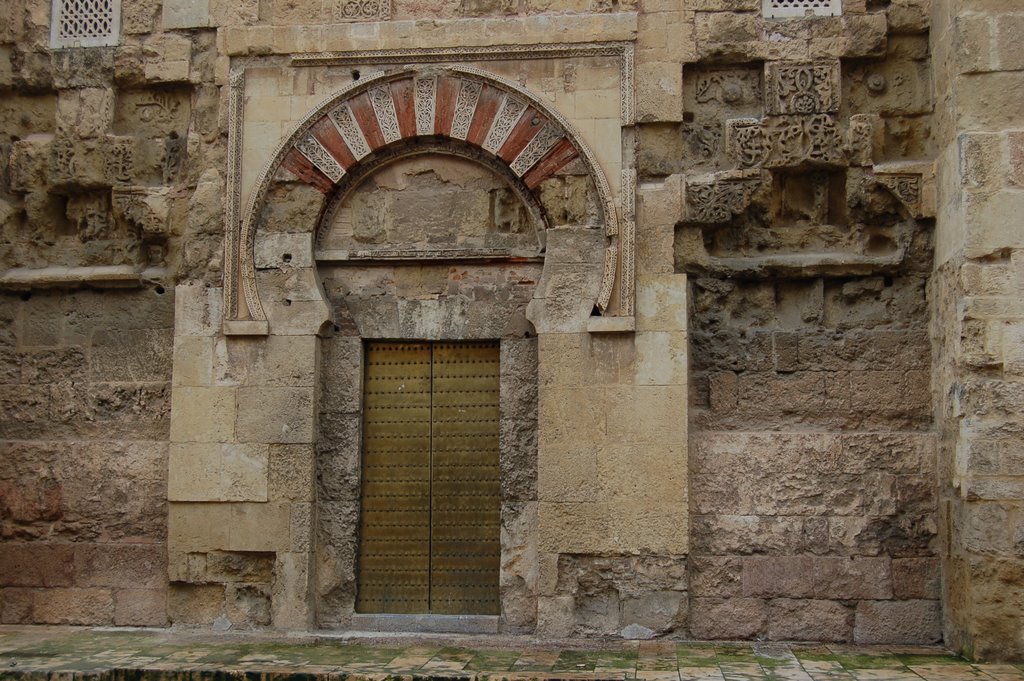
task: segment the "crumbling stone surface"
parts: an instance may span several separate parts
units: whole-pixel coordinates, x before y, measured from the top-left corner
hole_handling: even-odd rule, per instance
[[[632,626],[645,627],[660,635],[679,633],[686,625],[688,612],[686,559],[680,556],[596,556],[561,554],[558,560],[558,581],[556,593],[567,600],[569,607],[566,613],[569,619],[563,625],[569,634],[579,636],[617,636],[622,629]]]
[[[933,246],[928,176],[903,180],[881,173],[879,164],[931,157],[931,61],[911,36],[925,30],[908,4],[893,8],[893,26],[881,14],[854,9],[835,21],[771,21],[772,43],[763,40],[769,20],[716,6],[695,16],[696,63],[684,69],[682,99],[687,116],[679,123],[640,126],[638,173],[665,182],[679,176],[686,200],[674,221],[675,269],[691,276],[690,470],[691,554],[689,634],[699,637],[868,641],[877,618],[890,618],[894,639],[932,642],[938,629],[936,581],[923,578],[921,590],[907,583],[937,569],[937,501],[933,486],[938,439],[933,432],[928,299]]]

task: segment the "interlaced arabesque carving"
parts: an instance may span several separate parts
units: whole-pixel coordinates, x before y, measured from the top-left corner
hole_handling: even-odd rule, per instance
[[[791,64],[769,63],[766,67],[766,109],[768,114],[808,114],[837,112],[839,108],[839,94],[840,86],[838,61],[821,63]]]
[[[390,17],[391,9],[389,0],[334,0],[332,18],[336,22],[386,19]]]
[[[841,163],[845,158],[845,141],[833,116],[824,114],[809,116],[780,116],[762,119],[734,119],[727,122],[727,138],[732,153],[741,168],[750,168],[755,166],[776,167],[798,166],[806,162]]]
[[[688,217],[691,221],[705,223],[727,223],[737,214],[745,210],[759,183],[758,179],[707,181],[687,184],[686,193]]]
[[[118,0],[60,0],[57,4],[57,15],[55,31],[56,40],[62,45],[72,45],[77,41],[116,38],[117,24],[116,26]]]

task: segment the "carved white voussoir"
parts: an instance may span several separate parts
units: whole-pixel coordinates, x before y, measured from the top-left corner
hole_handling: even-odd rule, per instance
[[[509,166],[517,176],[521,177],[552,149],[557,142],[565,136],[565,132],[555,123],[547,122]]]
[[[507,139],[515,125],[526,109],[527,105],[524,101],[507,94],[503,100],[498,112],[486,137],[483,146],[487,151],[496,154]]]
[[[416,131],[418,135],[432,135],[434,131],[434,125],[436,101],[436,78],[431,77],[416,78],[414,82],[414,94],[416,125]]]
[[[294,145],[298,151],[335,183],[340,181],[345,171],[323,146],[311,135],[307,135]]]
[[[385,142],[390,143],[402,139],[395,107],[390,88],[385,85],[373,88],[369,92],[369,97]]]
[[[346,104],[329,111],[328,116],[335,125],[345,142],[357,160],[369,155],[370,148],[350,109]]]
[[[457,97],[451,135],[454,138],[465,140],[468,135],[482,89],[482,83],[472,80],[464,79]]]

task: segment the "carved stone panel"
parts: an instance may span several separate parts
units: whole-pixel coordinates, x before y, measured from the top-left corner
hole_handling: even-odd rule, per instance
[[[736,119],[727,121],[727,144],[731,155],[742,169],[760,165],[766,167],[795,167],[807,163],[845,164],[844,141],[834,116],[822,114],[810,116],[781,116],[762,119]]]
[[[713,165],[717,164],[722,148],[722,125],[689,123],[683,125],[682,130],[685,157],[688,166],[694,166]]]
[[[391,5],[390,0],[333,0],[331,4],[331,17],[334,22],[346,22],[389,19],[391,12]]]
[[[724,111],[733,115],[760,115],[762,108],[761,66],[719,68],[711,67],[688,67],[684,68],[684,106],[686,111],[694,114],[695,118],[704,123],[718,116]]]
[[[922,179],[920,175],[914,174],[879,174],[875,176],[879,183],[888,189],[891,194],[899,200],[912,216],[919,218],[922,214],[922,203],[921,192]]]
[[[824,62],[808,63],[770,62],[765,65],[765,111],[769,114],[801,114],[832,113],[839,110],[841,88],[840,79],[840,68],[838,60]]]
[[[704,177],[686,185],[687,221],[701,223],[727,223],[736,215],[744,211],[749,204],[760,183],[760,177],[744,178],[710,178]]]
[[[107,195],[103,193],[94,193],[73,196],[69,199],[67,207],[67,218],[76,226],[79,239],[84,242],[112,238],[114,230],[110,209],[110,201]]]

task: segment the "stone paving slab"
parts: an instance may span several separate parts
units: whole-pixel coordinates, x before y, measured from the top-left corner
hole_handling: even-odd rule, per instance
[[[860,646],[805,644],[650,641],[540,641],[529,637],[484,636],[343,634],[217,633],[207,631],[54,627],[0,626],[0,679],[137,681],[198,681],[231,678],[346,680],[423,679],[466,679],[524,681],[528,679],[686,681],[1024,681],[1024,665],[971,663],[937,647]]]

